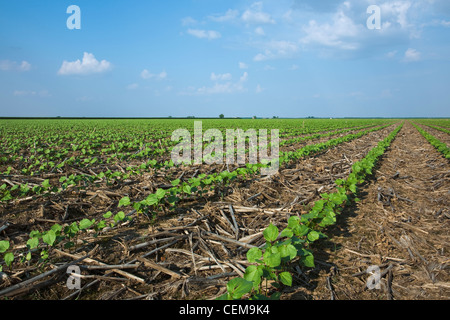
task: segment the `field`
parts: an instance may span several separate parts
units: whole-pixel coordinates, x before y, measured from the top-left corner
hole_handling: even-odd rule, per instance
[[[1,119],[0,124],[0,258],[1,264],[0,299],[160,300],[259,299],[303,300],[354,299],[450,299],[449,255],[450,199],[450,121],[446,119],[104,119]],[[261,174],[267,164],[250,164],[251,148],[246,148],[245,163],[173,163],[172,150],[180,143],[171,139],[174,130],[186,128],[192,138],[193,153],[207,149],[211,141],[204,141],[202,150],[195,138],[195,121],[201,121],[203,132],[218,128],[225,138],[227,129],[254,130],[261,139],[261,129],[268,129],[269,153],[275,141],[270,129],[279,129],[279,171],[270,175]],[[226,143],[224,138],[220,143],[225,150]]]

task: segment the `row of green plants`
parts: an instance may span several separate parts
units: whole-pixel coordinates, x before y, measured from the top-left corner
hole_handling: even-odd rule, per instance
[[[174,166],[172,160],[161,163],[153,159],[139,165],[128,166],[125,173],[121,171],[117,170],[113,172],[109,169],[101,172],[95,175],[83,174],[72,174],[68,176],[63,176],[59,178],[60,186],[51,185],[48,179],[43,181],[40,185],[36,185],[31,187],[27,184],[17,184],[12,186],[6,184],[0,185],[0,202],[7,202],[27,196],[55,193],[61,192],[72,186],[83,189],[88,185],[90,185],[99,180],[106,179],[107,184],[111,184],[118,180],[123,180],[127,179],[131,176],[139,175],[150,170],[158,170],[162,168],[168,169]],[[385,126],[375,128],[357,133],[334,139],[321,143],[304,147],[294,152],[281,153],[280,164],[296,159],[305,155],[311,154],[338,144],[358,138],[370,132],[382,129],[390,125],[383,125]],[[56,166],[60,168],[70,163],[73,157],[64,161]],[[12,167],[8,167],[6,174],[10,174]]]
[[[271,224],[262,232],[266,242],[263,247],[250,249],[247,253],[247,261],[252,264],[247,267],[243,277],[234,278],[227,283],[227,292],[217,299],[221,300],[237,300],[247,296],[250,300],[273,299],[278,299],[281,295],[280,291],[276,291],[282,286],[293,286],[292,266],[296,264],[305,267],[314,267],[314,256],[311,250],[311,244],[327,236],[323,233],[325,228],[336,223],[336,218],[346,206],[354,201],[358,201],[357,195],[358,185],[363,183],[373,173],[373,169],[380,158],[385,152],[403,126],[403,124],[398,127],[374,148],[370,150],[364,159],[353,164],[351,174],[345,179],[336,180],[337,192],[321,194],[321,199],[316,201],[309,213],[299,216],[291,216],[288,220],[287,226],[280,232],[279,228]]]
[[[81,190],[86,189],[87,186],[94,185],[99,182],[106,181],[106,185],[113,185],[116,181],[125,180],[133,176],[136,176],[152,170],[167,169],[171,168],[175,165],[171,160],[162,162],[158,162],[157,160],[148,160],[148,161],[139,165],[133,165],[129,166],[123,171],[119,170],[113,171],[109,169],[104,171],[100,171],[98,174],[71,174],[67,176],[61,176],[58,180],[58,185],[53,184],[50,183],[50,179],[46,179],[39,185],[34,185],[32,186],[26,183],[20,184],[16,184],[12,186],[5,183],[0,186],[0,202],[7,202],[25,197],[25,196],[42,195],[47,195],[60,193],[72,187]],[[10,166],[5,173],[9,173],[12,168]]]
[[[60,171],[63,165],[77,166],[81,168],[89,168],[95,165],[109,164],[128,160],[153,158],[167,153],[173,143],[170,139],[171,132],[178,128],[186,127],[192,129],[193,120],[185,121],[168,120],[152,121],[100,120],[96,121],[68,120],[0,120],[1,136],[0,165],[9,165],[14,164],[14,174],[20,174],[33,176],[49,172]],[[299,120],[276,120],[276,125],[280,130],[280,134],[306,134],[329,130],[365,125],[372,125],[379,122],[375,120],[330,120],[324,119],[313,121],[303,121],[303,128],[298,125]],[[232,124],[227,120],[219,121],[203,120],[204,131],[210,127],[223,129],[237,126],[234,120]],[[275,121],[260,121],[242,120],[238,123],[244,128],[273,127]]]
[[[184,199],[195,196],[201,196],[212,190],[217,189],[223,193],[227,186],[238,178],[247,179],[259,173],[261,168],[269,164],[248,164],[231,172],[227,171],[207,175],[201,174],[186,181],[175,179],[171,181],[171,187],[166,189],[160,188],[142,200],[133,202],[129,197],[122,198],[119,202],[119,207],[132,207],[137,214],[145,214],[155,218],[157,214],[164,207],[174,210],[179,202]],[[49,232],[53,240],[53,233],[56,233],[55,241],[50,241],[52,246],[60,244],[65,239],[71,239],[75,233],[74,230],[89,230],[94,231],[96,235],[108,226],[108,222],[104,220],[96,221],[92,219],[90,225],[86,219],[82,221],[82,227],[78,226],[74,223],[68,227],[62,228],[58,225],[53,226],[51,230],[41,233],[32,231],[30,234],[30,239],[41,238],[41,242],[34,240],[27,244],[29,252],[24,256],[31,259],[31,252],[37,250],[40,242],[44,247],[41,251],[41,255],[47,257],[49,243],[43,240]],[[295,154],[296,158],[316,152],[322,151],[326,148],[355,139],[370,132],[384,128],[385,126],[380,128],[364,131],[357,134],[334,139],[328,144],[321,143],[319,148],[314,148],[314,146],[307,146],[302,148]],[[63,188],[78,184],[80,179],[89,179],[91,182],[96,179],[103,178],[103,176],[98,176],[92,177],[80,175],[72,175],[69,177],[61,177],[59,182],[63,183]],[[14,256],[5,241],[0,249],[0,253],[5,253],[4,261],[9,267],[14,260]],[[51,186],[46,179],[39,188],[39,192],[59,192],[62,190]],[[292,157],[283,157],[280,165],[293,161]],[[121,218],[126,218],[122,210],[118,214],[114,215],[114,220]],[[123,173],[120,172],[110,173],[114,177],[123,177]],[[71,240],[64,245],[69,247],[73,244]],[[159,165],[153,160],[149,165],[154,166]],[[173,162],[163,164],[169,167],[173,166]],[[105,219],[109,219],[111,213],[107,213]],[[307,257],[303,261],[309,261],[312,259]],[[129,172],[139,173],[130,169]],[[148,167],[141,167],[140,169],[144,170]],[[307,250],[304,255],[308,255]]]
[[[75,247],[77,241],[83,233],[94,232],[93,236],[97,237],[100,232],[107,227],[112,228],[118,224],[132,219],[122,211],[114,214],[110,211],[103,215],[103,219],[96,221],[96,219],[84,219],[78,222],[73,222],[67,225],[54,224],[49,230],[42,232],[34,230],[29,233],[29,238],[26,244],[26,248],[19,250],[14,254],[11,246],[11,242],[7,240],[0,241],[0,254],[3,254],[4,264],[11,268],[13,262],[17,260],[21,263],[29,262],[32,258],[33,254],[38,255],[38,262],[43,265],[47,262],[51,249],[59,247],[66,249],[70,249]],[[0,264],[0,271],[3,271],[3,265]]]
[[[388,127],[393,124],[388,124],[386,125],[366,130],[356,133],[333,139],[320,143],[306,146],[295,151],[280,152],[280,163],[287,163],[291,161],[294,161],[302,157],[318,153],[323,151],[331,147],[333,147],[342,143],[351,141],[361,137],[369,133],[381,130]]]
[[[444,143],[432,135],[428,132],[417,125],[413,124],[414,127],[419,131],[421,135],[427,139],[431,145],[432,145],[448,159],[450,159],[450,148]]]
[[[443,132],[449,134],[450,134],[450,130],[448,129],[433,125],[427,125],[430,127]]]
[[[294,143],[297,143],[309,140],[332,136],[352,131],[357,130],[373,127],[377,126],[372,124],[371,125],[356,127],[348,128],[335,131],[332,131],[324,133],[317,133],[306,136],[302,136],[294,138],[284,140],[280,142],[280,146],[287,145]]]

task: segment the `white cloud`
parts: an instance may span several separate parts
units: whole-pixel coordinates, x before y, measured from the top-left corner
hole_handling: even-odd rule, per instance
[[[222,74],[218,74],[212,73],[210,78],[211,78],[212,81],[228,81],[232,79],[232,75],[230,73]]]
[[[167,77],[167,72],[165,71],[163,71],[158,75],[159,79],[166,79]]]
[[[406,50],[404,57],[404,62],[415,62],[420,60],[421,58],[421,53],[416,50],[417,49],[410,48]]]
[[[145,79],[149,79],[155,76],[153,75],[155,74],[151,74],[147,69],[144,69],[141,73],[141,78]]]
[[[267,58],[264,54],[260,53],[259,53],[254,57],[254,61],[258,62],[262,61],[267,60]]]
[[[380,6],[383,18],[395,18],[396,22],[402,27],[400,28],[405,28],[409,26],[407,19],[408,10],[410,9],[412,5],[410,1],[392,1],[388,2],[383,2]]]
[[[396,50],[392,51],[391,51],[386,54],[386,57],[389,58],[394,58],[398,51]]]
[[[5,60],[1,60],[0,63],[0,70],[3,71],[21,71],[23,72],[31,70],[31,65],[29,62],[25,61],[22,61],[19,65],[19,63],[15,61]]]
[[[265,90],[260,86],[262,85],[258,84],[255,90],[256,93],[258,94],[263,92]]]
[[[229,81],[232,77],[230,73],[219,75],[215,75],[214,72],[211,76],[212,81],[222,80],[222,82],[217,82],[212,86],[205,86],[197,88],[190,86],[186,92],[180,92],[180,94],[185,95],[204,95],[225,94],[229,94],[246,92],[248,90],[244,87],[244,83],[248,80],[248,73],[244,72],[240,78],[238,82]]]
[[[166,71],[162,71],[162,72],[158,74],[154,74],[150,73],[147,69],[144,69],[141,73],[141,78],[146,80],[149,79],[156,78],[154,79],[162,80],[167,78],[167,73]]]
[[[248,74],[249,73],[245,72],[244,73],[240,78],[240,82],[246,82],[248,79]]]
[[[238,92],[242,92],[246,91],[242,84],[238,83],[226,82],[228,83],[217,83],[212,87],[203,87],[199,88],[196,90],[196,94],[201,94],[199,95],[208,94],[222,94],[227,93],[229,94]]]
[[[126,88],[129,90],[133,90],[137,89],[139,85],[136,83],[131,83],[133,84],[129,84]]]
[[[265,32],[263,28],[261,27],[257,27],[254,32],[255,32],[255,34],[262,36],[266,35],[265,34]]]
[[[263,47],[265,47],[264,53],[259,53],[254,57],[254,61],[260,62],[262,61],[276,59],[285,58],[289,58],[293,56],[298,50],[298,44],[290,41],[278,40],[273,40],[263,44]]]
[[[239,62],[239,68],[242,69],[248,69],[249,66],[246,64],[242,62]]]
[[[252,4],[251,8],[246,10],[242,15],[241,17],[242,21],[243,21],[249,24],[275,24],[275,20],[273,19],[272,18],[270,14],[263,12],[262,11],[262,2],[256,2]]]
[[[198,38],[203,39],[213,40],[221,38],[221,34],[219,32],[211,30],[190,29],[189,29],[188,28],[187,33],[193,36]]]
[[[226,22],[234,20],[238,17],[240,11],[236,10],[229,9],[224,15],[213,15],[209,16],[209,19],[216,22]]]
[[[264,68],[264,70],[268,71],[272,71],[277,69],[276,68],[270,65],[266,65]]]
[[[318,23],[314,20],[310,20],[308,26],[304,28],[306,36],[301,39],[301,42],[305,44],[317,44],[325,46],[348,50],[353,50],[358,48],[358,37],[360,33],[361,27],[355,24],[352,19],[345,14],[343,10],[340,10],[333,16],[332,23],[324,23],[322,24]]]
[[[106,61],[107,60],[98,61],[92,53],[84,52],[82,61],[78,60],[72,62],[64,61],[61,67],[58,72],[59,75],[85,75],[97,73],[102,73],[111,70],[112,67],[110,62]]]
[[[450,21],[435,19],[430,22],[423,24],[423,26],[428,26],[437,27],[435,26],[441,27],[439,26],[446,27],[450,27]]]
[[[193,18],[189,16],[190,17],[186,17],[181,20],[182,25],[185,26],[189,26],[194,25],[198,23],[198,21]]]
[[[22,61],[22,62],[19,68],[20,71],[29,71],[31,68],[31,64],[26,61]]]

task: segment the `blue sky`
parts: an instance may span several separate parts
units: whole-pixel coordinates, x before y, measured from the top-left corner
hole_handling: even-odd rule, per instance
[[[325,1],[278,0],[274,1],[175,0],[161,1],[30,1],[0,1],[0,116],[137,117],[155,117],[178,116],[215,117],[222,113],[229,117],[247,117],[255,115],[261,117],[450,117],[450,0],[382,1],[371,0]],[[81,29],[68,30],[66,21],[72,15],[65,12],[70,5],[77,5],[81,11]],[[369,29],[366,22],[370,15],[366,9],[371,5],[378,5],[381,15],[381,29]]]

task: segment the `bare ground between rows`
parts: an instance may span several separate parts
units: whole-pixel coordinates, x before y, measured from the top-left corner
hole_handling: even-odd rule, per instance
[[[342,144],[319,155],[301,160],[293,166],[285,168],[275,178],[234,184],[222,200],[217,193],[204,201],[190,201],[183,204],[176,212],[158,217],[156,226],[145,216],[136,217],[130,224],[104,234],[97,238],[87,235],[81,238],[77,249],[71,251],[72,257],[57,251],[50,253],[56,267],[59,260],[75,259],[90,251],[97,244],[101,244],[101,249],[92,253],[91,258],[96,260],[85,264],[105,263],[109,265],[124,264],[137,259],[139,266],[124,273],[113,272],[106,280],[105,271],[82,269],[86,278],[82,285],[94,284],[75,295],[65,286],[66,274],[55,277],[53,285],[18,297],[29,299],[60,299],[64,297],[86,299],[124,299],[131,298],[174,299],[199,299],[212,298],[224,292],[226,281],[244,272],[246,266],[245,253],[249,247],[263,244],[262,230],[271,222],[282,227],[290,215],[303,213],[319,196],[319,192],[332,191],[336,179],[347,175],[352,163],[363,158],[368,151],[393,130],[393,126],[383,130],[371,133],[356,140]],[[94,194],[90,202],[95,213],[111,201]],[[307,274],[301,274],[296,277],[296,284],[310,288],[314,285]],[[16,271],[17,276],[11,275],[9,284],[17,283],[24,273],[35,274],[35,270],[25,268]],[[102,206],[94,206],[94,199],[106,201]],[[131,192],[127,189],[119,189],[116,196]],[[133,247],[144,242],[151,243],[139,248]],[[77,212],[81,216],[93,216],[86,212]],[[138,183],[135,188],[139,190],[142,185]],[[37,285],[28,289],[39,289]]]
[[[311,289],[300,288],[292,293],[290,299],[307,298],[313,299],[368,300],[393,299],[400,300],[450,300],[450,255],[449,250],[450,238],[449,234],[450,174],[449,162],[427,142],[411,124],[406,123],[375,171],[374,178],[363,186],[359,193],[360,202],[344,211],[338,218],[338,224],[328,229],[329,238],[315,247],[317,257],[328,263],[319,265],[310,275],[317,285]],[[370,290],[366,283],[375,276],[367,271],[372,266],[378,267],[381,275],[380,287]]]

